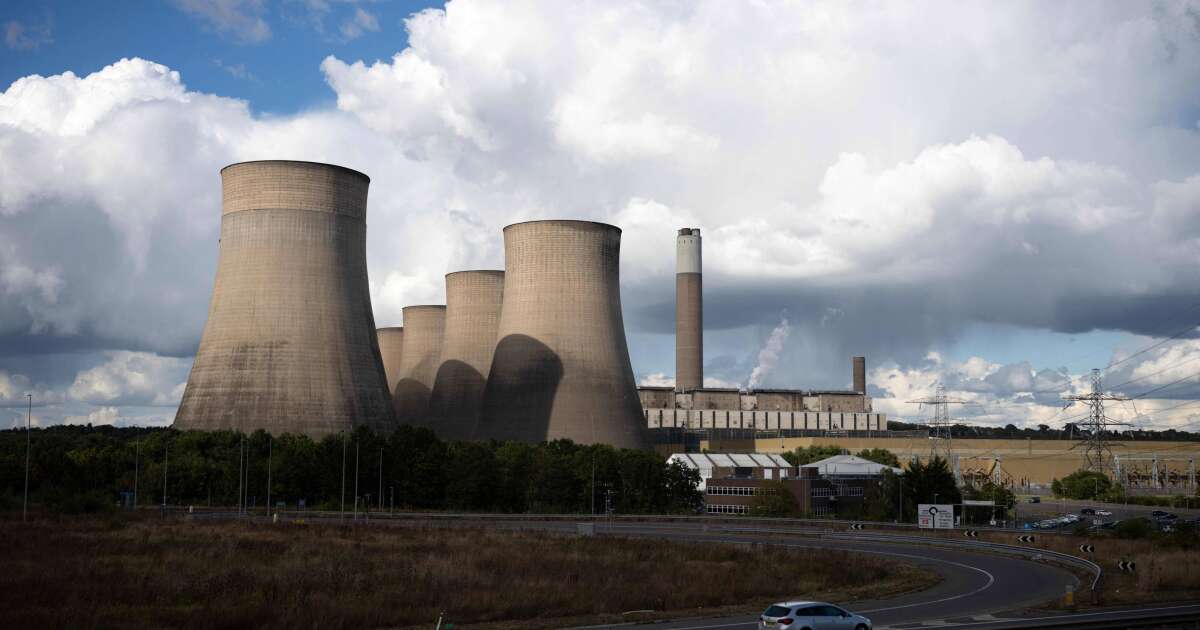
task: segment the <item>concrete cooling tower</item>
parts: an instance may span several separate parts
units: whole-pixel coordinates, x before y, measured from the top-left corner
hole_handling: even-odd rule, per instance
[[[690,391],[703,386],[703,333],[701,231],[696,228],[684,228],[679,230],[677,238],[676,315],[676,391]]]
[[[490,369],[497,338],[504,285],[504,271],[457,271],[446,276],[446,320],[441,356],[430,400],[430,415],[435,431],[445,439],[470,440],[475,436],[486,382]]]
[[[393,390],[393,403],[399,423],[431,427],[429,416],[429,401],[440,359],[446,315],[446,307],[442,305],[421,305],[403,307],[404,331],[403,350],[400,357],[398,381]]]
[[[403,347],[403,327],[386,327],[377,330],[377,338],[385,372],[389,398],[399,380],[400,360]]]
[[[567,438],[579,443],[604,443],[619,447],[649,448],[649,436],[640,406],[624,332],[619,289],[620,229],[610,225],[581,221],[552,220],[513,224],[504,229],[506,268],[498,341],[486,388],[479,437],[534,442]]]
[[[336,166],[306,162],[262,161],[235,164],[222,169],[223,202],[217,273],[205,329],[174,424],[177,429],[230,429],[301,433],[317,438],[364,425],[378,431],[393,429],[394,421],[370,303],[365,255],[366,207],[369,178],[362,173]]]

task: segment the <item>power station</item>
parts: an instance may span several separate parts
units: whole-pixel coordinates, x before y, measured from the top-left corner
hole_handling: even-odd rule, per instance
[[[504,271],[476,270],[446,274],[446,317],[443,344],[430,401],[429,416],[438,435],[448,439],[471,439],[476,436],[485,385],[489,376],[498,334],[505,275]]]
[[[570,439],[580,443],[604,443],[619,447],[646,448],[651,444],[639,402],[624,331],[619,284],[620,228],[610,225],[585,221],[551,220],[512,224],[504,228],[505,266],[504,292],[497,343],[485,394],[479,437],[527,441]]]
[[[402,354],[404,333],[403,327],[388,327],[378,329],[377,338],[384,368],[389,396],[394,393],[397,384],[399,380],[400,368],[400,358]]]
[[[681,228],[676,235],[676,384],[672,387],[637,387],[623,325],[619,279],[621,230],[608,224],[571,220],[543,220],[512,224],[503,229],[505,269],[459,271],[446,274],[446,304],[404,306],[402,327],[375,328],[368,289],[365,252],[367,175],[343,167],[306,162],[263,161],[235,164],[222,169],[223,205],[218,265],[208,320],[175,422],[179,429],[264,429],[275,434],[290,432],[319,437],[364,426],[386,432],[403,423],[429,427],[446,440],[496,439],[534,442],[561,439],[631,448],[701,437],[800,436],[810,432],[885,431],[887,419],[870,411],[864,357],[854,357],[851,391],[826,391],[710,388],[704,385],[701,229]]]
[[[429,401],[440,361],[446,317],[446,307],[442,305],[419,305],[403,307],[404,331],[403,349],[400,356],[397,382],[392,393],[396,417],[401,424],[429,425]]]
[[[261,161],[235,164],[222,169],[222,210],[218,264],[207,322],[174,424],[179,429],[235,429],[247,432],[262,429],[277,434],[288,432],[320,436],[365,426],[381,432],[395,426],[368,291],[365,248],[368,177],[356,171],[332,165],[289,161]]]

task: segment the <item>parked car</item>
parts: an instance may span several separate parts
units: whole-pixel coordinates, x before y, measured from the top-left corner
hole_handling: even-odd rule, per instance
[[[1178,519],[1178,515],[1171,513],[1166,513],[1157,517],[1157,520],[1169,522]]]
[[[1154,510],[1151,512],[1151,516],[1158,518],[1166,515],[1168,513],[1162,510]]]
[[[1111,516],[1114,514],[1110,511],[1104,510],[1096,510],[1094,515],[1105,517]]]
[[[1029,498],[1028,502],[1032,504],[1040,503],[1041,502],[1040,497],[1036,496],[1034,496]]]
[[[771,604],[760,616],[757,627],[761,630],[771,629],[798,630],[805,628],[813,630],[871,630],[872,622],[865,617],[851,613],[837,606],[822,602],[794,601]]]

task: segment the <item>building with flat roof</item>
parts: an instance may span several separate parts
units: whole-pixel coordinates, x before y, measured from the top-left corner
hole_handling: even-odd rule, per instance
[[[705,512],[709,514],[749,514],[755,503],[755,497],[765,492],[788,491],[795,497],[800,513],[807,516],[830,516],[860,511],[869,488],[878,484],[885,467],[856,457],[842,455],[799,467],[793,466],[780,455],[763,453],[675,453],[668,458],[668,462],[676,462],[698,471],[701,478],[698,488],[704,493]]]

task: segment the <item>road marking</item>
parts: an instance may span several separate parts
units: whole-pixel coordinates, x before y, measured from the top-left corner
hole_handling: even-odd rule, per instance
[[[1054,620],[1074,620],[1092,617],[1110,615],[1121,613],[1136,613],[1140,614],[1185,609],[1200,609],[1200,605],[1193,604],[1168,607],[1154,608],[1140,608],[1103,611],[1091,613],[1081,613],[1051,616],[1022,618],[1018,617],[996,620],[968,622],[954,623],[953,627],[983,625],[1002,623],[1021,623]]]

